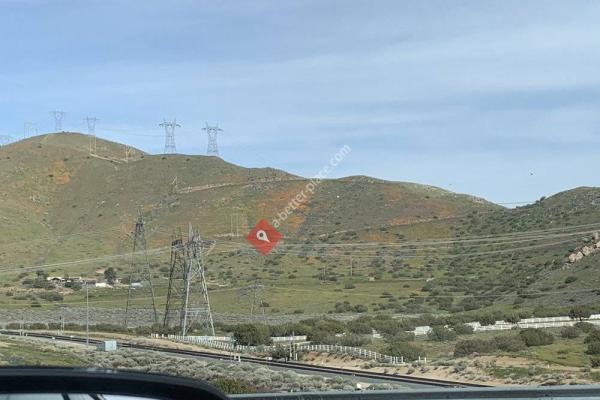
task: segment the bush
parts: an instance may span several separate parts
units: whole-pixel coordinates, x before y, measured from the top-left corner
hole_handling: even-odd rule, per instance
[[[485,315],[481,315],[478,317],[478,321],[482,326],[493,325],[495,324],[496,320],[495,316],[491,314],[483,314]]]
[[[425,355],[423,351],[420,347],[408,343],[402,342],[397,342],[389,345],[386,350],[386,354],[399,357],[401,356],[405,358],[403,359],[406,361],[418,360],[419,356],[424,357]]]
[[[590,343],[589,343],[587,348],[586,353],[592,355],[600,355],[600,342],[592,342]]]
[[[363,346],[367,344],[371,343],[371,341],[370,337],[363,335],[351,334],[347,334],[342,337],[340,341],[340,345],[344,346],[359,347]]]
[[[500,350],[508,352],[517,352],[525,349],[526,347],[525,343],[519,335],[504,335],[500,336],[493,337],[497,348]]]
[[[560,333],[562,338],[572,339],[576,338],[580,336],[581,332],[580,330],[573,326],[567,326],[562,329]]]
[[[273,359],[277,360],[278,359],[286,359],[289,355],[289,351],[281,345],[277,345],[274,349],[270,351],[270,355]]]
[[[578,278],[575,276],[568,276],[565,280],[564,282],[567,284],[573,283],[573,282],[577,281]]]
[[[347,328],[350,333],[359,334],[370,334],[372,333],[372,329],[370,325],[368,323],[356,320],[347,323]]]
[[[463,324],[458,324],[454,326],[453,325],[453,329],[458,335],[462,335],[473,334],[474,330],[474,329],[471,325]]]
[[[48,329],[48,325],[44,323],[32,323],[27,326],[28,329],[35,330],[44,330]]]
[[[570,309],[568,314],[571,319],[576,319],[580,321],[581,321],[590,317],[591,315],[591,310],[587,307],[581,306],[577,306]]]
[[[584,343],[587,343],[600,342],[600,330],[597,330],[595,329],[588,334],[584,340]]]
[[[497,348],[495,342],[487,340],[477,339],[461,340],[455,345],[454,356],[457,357],[462,357],[467,356],[474,353],[487,353],[495,351]]]
[[[593,324],[592,324],[588,322],[577,322],[574,326],[582,332],[585,333],[589,333],[597,329],[596,328]]]
[[[397,342],[407,342],[415,340],[415,336],[413,332],[398,331],[392,336],[388,336],[388,341],[392,343]]]
[[[228,394],[239,394],[252,393],[256,392],[256,389],[243,383],[236,379],[225,377],[220,377],[211,382],[215,387]]]
[[[63,301],[63,295],[59,293],[55,292],[44,292],[39,294],[39,297],[47,301],[54,302]]]
[[[541,329],[529,328],[522,330],[519,334],[521,338],[527,347],[548,345],[553,343],[554,339],[553,335]]]
[[[600,357],[591,357],[590,359],[591,367],[594,368],[600,368]]]
[[[453,331],[443,326],[433,326],[431,330],[428,334],[429,340],[443,342],[452,340],[456,338],[457,334]]]
[[[260,324],[241,324],[234,327],[233,332],[234,339],[236,340],[236,343],[243,345],[262,345],[270,343],[270,331],[268,326]]]

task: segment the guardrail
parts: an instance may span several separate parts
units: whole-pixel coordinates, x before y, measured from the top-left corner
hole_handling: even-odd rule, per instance
[[[295,344],[294,347],[296,351],[312,351],[341,354],[349,355],[358,358],[397,365],[405,365],[404,356],[392,356],[361,348],[349,346],[329,345]],[[166,338],[172,340],[200,345],[206,347],[232,352],[248,353],[267,352],[275,350],[277,346],[271,346],[267,345],[259,346],[250,346],[240,345],[230,342],[212,340],[197,336],[166,335],[152,334],[152,338]],[[424,363],[428,359],[419,357],[418,363]],[[289,347],[289,343],[283,343],[278,346],[286,347]]]
[[[509,330],[517,328],[525,329],[526,328],[552,328],[572,326],[581,321],[565,316],[559,316],[555,317],[544,317],[523,319],[515,323],[511,323],[504,321],[495,321],[495,323],[490,325],[482,325],[478,322],[471,322],[465,324],[470,326],[477,332],[496,331]],[[427,335],[431,330],[431,326],[419,326],[414,329],[413,333],[417,336]],[[582,321],[597,325],[600,325],[600,314],[593,314],[588,318]]]
[[[492,399],[496,400],[505,399],[517,400],[546,399],[558,400],[563,399],[600,399],[600,385],[584,385],[580,386],[513,387],[493,388],[457,388],[422,390],[375,390],[355,391],[351,392],[345,391],[311,392],[277,393],[262,393],[230,395],[231,399],[258,400],[381,400],[462,400]]]

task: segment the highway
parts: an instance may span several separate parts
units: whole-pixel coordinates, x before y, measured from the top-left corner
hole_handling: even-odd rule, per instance
[[[472,384],[452,381],[418,377],[406,375],[396,375],[365,371],[352,370],[333,367],[318,366],[302,363],[271,360],[248,356],[241,356],[241,361],[279,368],[289,369],[306,373],[316,373],[320,375],[327,375],[346,376],[358,378],[364,378],[370,381],[385,382],[393,382],[405,385],[410,388],[443,387],[485,387],[489,385],[477,384]],[[175,349],[161,346],[139,344],[123,341],[118,341],[120,347],[179,355],[222,360],[227,359],[227,355],[194,350]],[[0,331],[0,334],[10,336],[25,336],[86,344],[86,338],[82,337],[70,336],[33,332],[26,332],[22,335],[19,331]],[[89,343],[95,345],[100,344],[102,340],[90,338]],[[109,338],[106,340],[115,340]]]

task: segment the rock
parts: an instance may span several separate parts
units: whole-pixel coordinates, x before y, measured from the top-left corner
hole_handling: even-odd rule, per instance
[[[584,256],[588,256],[589,255],[593,252],[593,248],[590,246],[585,246],[582,248],[582,252]]]

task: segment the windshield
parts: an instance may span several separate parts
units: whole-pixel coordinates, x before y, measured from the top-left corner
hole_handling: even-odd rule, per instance
[[[587,1],[311,1],[0,1],[0,293],[0,364],[128,369],[205,380],[230,394],[289,392],[399,390],[519,385],[600,384],[600,193],[597,167],[599,122],[599,3]]]

